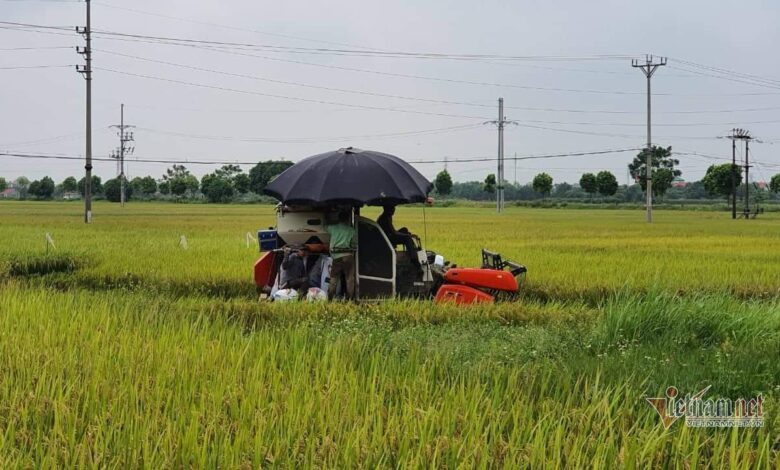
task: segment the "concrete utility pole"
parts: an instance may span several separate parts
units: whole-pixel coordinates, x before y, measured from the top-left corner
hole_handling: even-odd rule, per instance
[[[109,127],[118,129],[117,135],[120,137],[120,145],[115,152],[112,153],[111,157],[117,159],[118,159],[118,171],[120,182],[120,199],[121,205],[123,208],[126,200],[126,178],[124,170],[124,158],[126,154],[132,154],[134,150],[134,147],[128,147],[127,144],[134,141],[134,137],[132,132],[128,133],[125,130],[136,126],[124,125],[124,104],[121,104],[120,113],[120,124],[111,126]]]
[[[751,139],[747,138],[745,141],[745,200],[744,217],[748,221],[750,212],[749,189],[750,184],[749,181],[749,144]]]
[[[503,196],[504,198],[504,190],[503,186],[504,182],[503,174],[504,170],[504,125],[503,98],[499,98],[498,132],[498,157],[497,180],[497,212],[499,213],[503,211],[504,205]]]
[[[505,124],[516,124],[516,122],[506,120],[504,113],[504,102],[503,98],[498,98],[498,119],[494,121],[489,121],[485,124],[495,124],[498,128],[498,147],[496,196],[496,205],[497,213],[501,213],[504,208],[504,188],[505,184],[504,171],[504,139],[503,137]]]
[[[77,33],[83,35],[85,39],[85,47],[77,47],[77,52],[85,57],[85,64],[77,67],[77,71],[82,74],[85,79],[86,85],[86,142],[85,154],[86,158],[85,167],[85,209],[84,222],[88,224],[92,222],[92,184],[92,134],[91,111],[91,84],[92,80],[91,55],[91,29],[90,0],[86,0],[86,27],[76,27]]]
[[[736,162],[736,140],[734,137],[736,134],[736,129],[733,129],[732,134],[732,157],[731,180],[732,204],[732,219],[736,219],[736,197],[737,199],[736,170],[737,167]]]
[[[632,60],[632,67],[641,69],[647,80],[647,144],[646,167],[646,196],[647,222],[652,224],[652,149],[651,126],[651,79],[658,67],[665,66],[667,62],[666,58],[659,58],[659,62],[654,62],[653,55],[646,55],[644,63],[640,63],[637,59]]]
[[[745,186],[746,190],[745,195],[745,203],[744,216],[748,219],[749,209],[749,166],[749,143],[753,138],[748,130],[738,128],[734,128],[731,135],[726,138],[732,140],[732,215],[733,220],[737,218],[737,170],[739,167],[736,162],[736,141],[741,140],[745,142]]]

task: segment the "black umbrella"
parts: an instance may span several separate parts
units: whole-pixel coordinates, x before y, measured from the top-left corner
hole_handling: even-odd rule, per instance
[[[279,175],[266,186],[264,193],[274,197],[287,204],[308,204],[317,205],[333,203],[341,203],[378,205],[421,202],[425,200],[433,185],[412,166],[398,157],[380,152],[355,149],[350,147],[306,158],[295,164]]]

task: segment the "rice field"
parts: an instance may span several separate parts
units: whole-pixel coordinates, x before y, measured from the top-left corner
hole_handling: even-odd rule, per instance
[[[648,227],[641,211],[512,209],[500,216],[485,208],[399,208],[396,221],[424,237],[428,248],[463,266],[478,264],[480,247],[496,250],[530,269],[521,301],[469,309],[403,301],[378,304],[270,304],[257,302],[250,268],[258,253],[245,234],[274,223],[273,207],[130,203],[125,209],[98,202],[93,226],[83,226],[79,203],[6,203],[0,203],[0,463],[4,467],[390,467],[643,467],[780,468],[780,213],[749,221],[730,221],[725,213],[662,211]],[[661,397],[670,384],[691,393],[712,385],[708,395],[733,399],[763,394],[765,421],[763,428],[696,429],[677,422],[666,431],[644,397]],[[47,247],[45,234],[49,232],[57,248]]]

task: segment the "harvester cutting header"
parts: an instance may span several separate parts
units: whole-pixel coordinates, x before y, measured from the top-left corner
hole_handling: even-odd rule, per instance
[[[405,228],[396,229],[392,221],[396,206],[417,203],[428,204],[433,185],[413,167],[398,157],[384,153],[355,149],[351,147],[306,158],[281,173],[264,189],[265,193],[278,199],[276,227],[258,231],[258,238],[263,254],[254,265],[254,281],[263,295],[276,300],[297,298],[304,295],[310,299],[335,299],[372,300],[400,297],[433,298],[438,302],[474,303],[493,302],[498,296],[513,297],[527,269],[519,264],[502,260],[500,255],[483,250],[481,268],[459,268],[446,262],[441,255],[425,249],[419,237]],[[383,206],[382,215],[375,221],[361,216],[361,207],[368,206]]]

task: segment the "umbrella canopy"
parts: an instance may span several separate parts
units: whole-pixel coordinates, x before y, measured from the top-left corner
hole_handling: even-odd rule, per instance
[[[295,164],[279,175],[266,186],[264,193],[274,197],[287,204],[307,204],[316,205],[342,203],[376,205],[424,202],[433,185],[413,167],[398,157],[380,152],[356,149],[350,147],[306,158]]]

